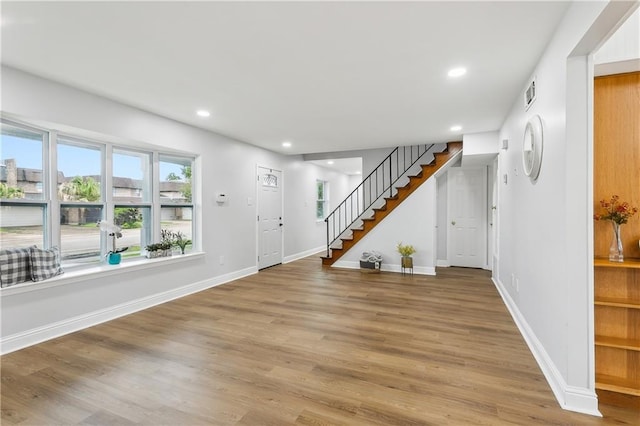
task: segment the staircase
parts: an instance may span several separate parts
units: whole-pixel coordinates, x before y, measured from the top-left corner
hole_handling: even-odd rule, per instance
[[[437,146],[433,144],[395,148],[361,184],[325,219],[327,231],[327,253],[322,258],[322,264],[326,266],[332,265],[387,216],[424,182],[425,182],[447,163],[457,156],[462,150],[462,142],[449,142],[443,151],[435,152]],[[398,187],[393,186],[403,178],[409,180],[404,186]],[[428,164],[417,164],[432,158]]]

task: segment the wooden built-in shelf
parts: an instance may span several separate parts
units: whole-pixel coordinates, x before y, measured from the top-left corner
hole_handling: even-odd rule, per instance
[[[636,396],[640,396],[640,388],[638,388],[636,381],[605,375],[596,375],[596,389],[610,391]]]
[[[623,260],[625,262],[612,262],[605,258],[600,258],[596,257],[594,260],[594,266],[597,267],[621,268],[636,269],[640,269],[640,259],[632,258]]]
[[[631,301],[631,300],[623,298],[598,297],[595,301],[595,305],[616,307],[625,308],[636,309],[640,309],[640,302]]]
[[[608,347],[622,349],[640,352],[640,340],[636,339],[620,338],[616,337],[602,336],[596,335],[595,340],[595,345],[598,346]]]
[[[640,248],[637,241],[640,236],[640,221],[637,214],[624,225],[623,249],[625,257],[623,262],[611,262],[608,258],[612,235],[611,223],[604,221],[594,222],[594,272],[595,377],[598,399],[600,403],[635,409],[640,413]],[[640,192],[638,186],[640,171],[638,164],[640,157],[640,135],[637,118],[640,114],[640,71],[629,73],[599,76],[594,79],[593,114],[594,118],[593,171],[593,214],[604,213],[598,200],[610,200],[613,195],[618,195],[621,200],[634,207],[640,207]],[[612,140],[617,142],[614,150],[611,144]]]

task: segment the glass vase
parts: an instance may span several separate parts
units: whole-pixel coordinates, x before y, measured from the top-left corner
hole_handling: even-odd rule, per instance
[[[609,261],[614,262],[622,262],[624,261],[622,240],[621,235],[621,225],[613,221],[611,221],[613,228],[613,234],[611,243],[609,251]]]

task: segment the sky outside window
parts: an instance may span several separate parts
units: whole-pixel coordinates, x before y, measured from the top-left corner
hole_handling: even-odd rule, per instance
[[[7,134],[3,131],[0,147],[0,159],[3,161],[7,159],[16,159],[18,168],[42,170],[42,136],[36,133],[28,132],[20,132],[25,134],[18,136]],[[93,162],[86,163],[85,151],[74,150],[72,146],[64,144],[63,151],[57,149],[65,154],[58,158],[58,170],[64,171],[65,177],[76,176],[90,176],[100,174],[100,169],[96,170]],[[114,162],[113,170],[114,176],[123,177],[131,177],[138,173],[141,180],[141,173],[138,159],[137,163],[133,157],[121,158]],[[171,173],[181,177],[181,167],[178,163],[161,163],[160,172],[160,179],[163,180]],[[8,129],[12,126],[3,124],[3,129]]]

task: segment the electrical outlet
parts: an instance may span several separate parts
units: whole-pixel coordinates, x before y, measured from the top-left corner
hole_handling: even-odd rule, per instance
[[[512,288],[515,287],[515,274],[512,273],[511,276],[511,286]]]
[[[225,260],[223,255],[219,256],[219,264],[222,265],[224,264],[224,260]]]
[[[519,280],[520,279],[516,278],[516,292],[519,293]]]

